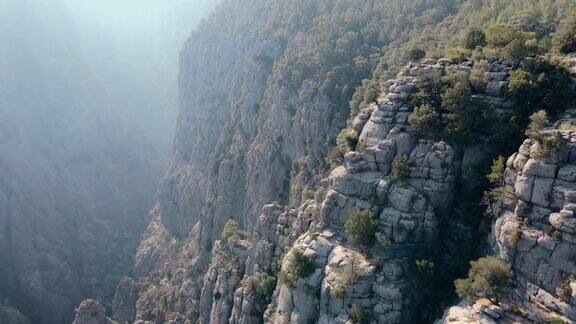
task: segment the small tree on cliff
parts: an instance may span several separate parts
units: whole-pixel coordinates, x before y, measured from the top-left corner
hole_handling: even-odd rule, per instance
[[[375,236],[378,229],[378,221],[375,216],[371,211],[366,210],[364,211],[354,211],[350,213],[345,223],[345,227],[346,233],[348,237],[352,242],[365,246],[369,246],[373,244],[375,240],[376,236]]]
[[[458,279],[454,282],[458,295],[462,298],[473,301],[479,298],[486,298],[495,303],[497,296],[502,294],[508,285],[508,278],[510,274],[510,268],[504,261],[497,257],[491,256],[487,256],[479,259],[470,263],[471,267],[467,278],[463,279]]]
[[[247,235],[246,232],[242,231],[238,229],[238,223],[233,219],[229,219],[226,223],[221,234],[221,240],[223,243],[227,243],[230,238],[235,236],[241,239],[245,239]]]
[[[540,140],[540,133],[543,129],[545,127],[549,124],[549,120],[546,111],[540,110],[529,117],[530,123],[525,133],[528,137],[534,140]]]

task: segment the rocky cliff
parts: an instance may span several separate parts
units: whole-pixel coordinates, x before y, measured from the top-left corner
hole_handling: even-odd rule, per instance
[[[552,136],[559,133],[563,140],[562,146],[556,151],[544,154],[541,140],[528,139],[520,146],[519,150],[508,158],[503,178],[505,193],[501,199],[497,218],[494,223],[489,238],[494,253],[510,265],[512,271],[510,289],[498,304],[480,302],[467,309],[460,307],[452,308],[445,317],[445,322],[451,322],[450,318],[461,320],[478,320],[483,316],[488,323],[503,320],[542,322],[554,319],[569,322],[576,320],[576,288],[575,277],[576,273],[574,237],[575,233],[574,204],[575,161],[574,157],[575,143],[575,111],[569,110],[557,121],[540,132],[542,136]]]
[[[428,77],[445,76],[446,62],[429,61],[411,66],[410,75],[387,81],[388,90],[372,105],[360,112],[351,124],[358,136],[357,151],[348,152],[344,158],[344,164],[331,171],[329,177],[319,181],[318,189],[302,195],[299,210],[284,211],[280,205],[265,205],[256,222],[250,239],[237,229],[229,239],[217,241],[212,250],[207,271],[198,285],[192,275],[180,270],[159,282],[145,283],[146,291],[141,293],[137,305],[137,316],[145,319],[159,316],[150,311],[154,303],[176,304],[177,309],[188,310],[181,319],[198,317],[203,322],[222,322],[253,323],[264,319],[271,322],[345,322],[350,319],[352,306],[368,311],[380,322],[410,322],[418,319],[414,311],[425,302],[420,290],[425,284],[414,263],[421,250],[448,245],[448,240],[439,240],[438,236],[464,225],[458,218],[447,219],[451,226],[441,227],[453,208],[456,180],[460,173],[464,154],[444,141],[420,138],[411,131],[408,118],[414,107],[408,101],[409,94],[416,92],[420,83]],[[353,210],[370,210],[379,217],[379,246],[367,252],[347,239],[344,230],[345,219]],[[312,267],[303,279],[293,272],[294,257],[311,260]],[[406,157],[405,176],[392,175],[398,157]],[[466,73],[468,66],[455,67]],[[193,234],[203,229],[196,224]],[[164,231],[158,220],[154,226]],[[196,246],[190,239],[187,248]],[[192,255],[196,250],[185,250]],[[180,258],[177,262],[190,262]],[[164,291],[158,298],[158,291]]]
[[[477,217],[483,185],[475,170],[499,148],[493,128],[480,123],[488,112],[497,116],[512,116],[516,111],[507,91],[511,72],[524,66],[522,60],[492,58],[481,63],[461,59],[415,60],[389,81],[382,72],[376,86],[366,80],[353,97],[349,89],[360,85],[363,78],[384,68],[391,51],[377,49],[415,40],[394,35],[395,19],[386,32],[372,33],[373,21],[401,12],[402,2],[336,4],[329,2],[288,1],[271,5],[257,1],[248,7],[237,1],[226,1],[212,18],[193,34],[181,55],[180,96],[181,108],[171,165],[160,186],[150,222],[138,250],[135,265],[136,279],[124,278],[117,288],[115,312],[124,323],[139,320],[152,322],[263,323],[430,322],[441,316],[442,309],[454,300],[452,283],[483,241]],[[461,112],[445,113],[453,133],[418,129],[408,120],[416,111],[415,98],[435,85],[433,80],[466,84],[464,101],[474,107],[490,107],[463,121]],[[356,211],[374,216],[374,244],[367,247],[350,238],[347,221]],[[439,14],[450,27],[452,6]],[[347,121],[349,100],[362,102],[353,106],[351,118]],[[476,127],[475,134],[466,134],[466,127]],[[388,40],[397,36],[397,44]]]

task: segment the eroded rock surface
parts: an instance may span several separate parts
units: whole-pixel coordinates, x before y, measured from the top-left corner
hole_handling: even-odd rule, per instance
[[[98,301],[91,299],[87,299],[81,303],[76,311],[76,316],[74,320],[73,324],[113,324],[113,321],[106,317],[106,312],[104,308]]]
[[[542,156],[541,143],[531,140],[526,140],[517,152],[507,160],[505,178],[506,190],[513,194],[506,197],[502,207],[502,212],[493,227],[494,249],[501,258],[511,264],[514,276],[513,300],[530,310],[537,308],[564,316],[572,320],[576,320],[576,301],[573,288],[576,284],[576,220],[574,216],[576,197],[576,133],[571,126],[575,122],[572,110],[566,117],[558,121],[553,128],[543,132],[555,132],[559,130],[567,143],[558,151]]]

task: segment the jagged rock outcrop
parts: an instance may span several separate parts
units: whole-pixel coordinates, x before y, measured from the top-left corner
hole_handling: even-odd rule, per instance
[[[417,288],[422,284],[414,272],[413,258],[419,248],[437,244],[438,238],[440,217],[452,208],[455,182],[460,169],[461,159],[453,147],[444,141],[418,138],[410,130],[407,120],[412,108],[407,100],[407,93],[416,91],[419,78],[418,68],[427,71],[433,66],[444,74],[444,67],[434,62],[413,67],[415,76],[401,77],[388,83],[389,89],[377,103],[362,111],[351,124],[359,134],[358,149],[345,154],[344,164],[333,170],[328,178],[321,181],[313,199],[305,200],[298,211],[283,212],[279,205],[266,205],[249,241],[240,240],[225,247],[219,240],[212,251],[212,260],[202,288],[203,304],[199,307],[206,312],[199,317],[203,322],[224,323],[258,323],[262,320],[273,323],[346,323],[350,318],[353,304],[372,314],[377,322],[395,323],[416,321],[415,310],[422,301]],[[353,210],[370,210],[378,216],[380,231],[378,235],[381,245],[369,254],[347,240],[344,230],[345,219]],[[253,289],[244,284],[256,276],[275,272],[279,279],[270,300],[255,298]],[[298,253],[311,260],[313,267],[304,278],[294,277],[291,272]],[[405,174],[399,180],[392,173],[394,161],[400,156],[406,156]],[[242,246],[241,250],[229,255],[236,243]],[[229,266],[222,264],[221,259],[233,260]],[[261,310],[268,303],[268,307],[264,315]]]
[[[454,323],[458,324],[469,323],[494,324],[498,323],[498,319],[502,317],[503,313],[500,307],[484,302],[477,303],[472,306],[468,306],[464,305],[460,306],[455,306],[448,309],[441,320],[435,323]]]
[[[91,299],[87,299],[81,303],[76,311],[76,316],[74,320],[73,324],[114,324],[115,322],[106,317],[106,312],[104,308],[98,301]]]
[[[285,26],[272,34],[265,26],[278,23],[277,18],[286,10],[294,11],[293,2],[278,2],[271,6],[266,1],[258,1],[246,7],[242,1],[226,1],[218,12],[234,13],[236,21],[218,15],[197,30],[186,44],[181,57],[180,85],[181,109],[170,168],[158,191],[158,197],[151,221],[136,256],[135,269],[138,277],[152,277],[154,273],[167,273],[166,265],[175,260],[186,260],[184,275],[194,287],[188,293],[201,291],[203,284],[189,275],[205,272],[208,268],[212,249],[226,222],[233,217],[242,228],[253,229],[263,206],[274,201],[288,202],[290,194],[315,185],[326,168],[324,160],[329,147],[327,139],[333,139],[345,124],[347,112],[328,95],[335,86],[331,67],[300,76],[296,74],[295,60],[303,48],[314,46],[313,34],[316,22],[297,10],[300,16],[295,16],[294,21],[301,20],[302,24],[282,22]],[[352,74],[349,82],[359,83],[370,71],[363,69]],[[200,295],[185,302],[190,307],[200,302]],[[313,4],[309,14],[320,15],[322,11]],[[145,304],[147,285],[144,286],[139,303]],[[350,56],[342,65],[352,65],[355,56]],[[369,47],[365,52],[372,53],[377,49]],[[343,94],[348,101],[351,95],[349,91]],[[224,24],[219,19],[229,22]]]
[[[574,216],[576,197],[576,132],[576,112],[571,110],[551,126],[541,131],[541,136],[549,136],[553,134],[561,134],[564,144],[556,150],[543,147],[539,140],[526,139],[518,151],[508,158],[504,175],[503,195],[498,207],[499,213],[494,223],[489,238],[494,253],[511,266],[512,271],[511,284],[506,296],[502,296],[498,306],[490,304],[481,307],[478,303],[472,307],[451,307],[442,319],[445,324],[457,319],[464,322],[469,319],[479,320],[481,316],[488,323],[502,320],[539,323],[548,321],[554,318],[567,322],[576,321],[576,223]]]
[[[197,318],[206,323],[259,323],[263,321],[277,323],[293,322],[344,323],[350,320],[355,307],[372,314],[375,321],[389,323],[412,322],[425,315],[416,313],[424,298],[419,290],[425,283],[415,269],[414,261],[422,249],[445,245],[451,254],[457,246],[439,238],[439,232],[452,233],[460,245],[471,238],[461,220],[449,214],[454,207],[455,187],[462,168],[483,153],[473,146],[466,148],[451,145],[445,141],[419,136],[412,132],[407,119],[413,109],[408,100],[409,94],[416,92],[419,84],[455,71],[468,76],[472,70],[467,63],[456,66],[449,65],[445,60],[428,60],[409,64],[409,76],[402,76],[385,83],[386,92],[375,103],[362,110],[350,124],[358,139],[356,149],[344,155],[343,164],[331,171],[329,177],[320,181],[315,194],[303,200],[298,210],[283,211],[280,205],[265,205],[249,239],[236,236],[225,241],[216,241],[209,257],[195,255],[202,249],[194,235],[203,235],[202,220],[198,221],[185,243],[187,255],[165,263],[159,269],[157,263],[179,248],[178,240],[170,237],[170,230],[163,222],[161,214],[167,211],[162,207],[161,196],[156,210],[160,216],[152,222],[137,258],[142,274],[155,268],[155,277],[163,280],[145,282],[137,303],[137,319],[158,320]],[[353,210],[371,210],[379,219],[379,247],[368,253],[349,241],[344,232],[345,219]],[[486,72],[486,82],[505,82],[510,71],[518,62],[494,61]],[[313,261],[313,270],[302,279],[289,274],[298,253]],[[478,94],[479,99],[495,102],[502,114],[510,107],[499,93]],[[154,313],[155,304],[165,299],[178,310],[165,313]],[[201,281],[194,281],[199,259],[210,260]],[[279,279],[272,291],[255,283],[259,281],[274,280]],[[166,277],[173,264],[186,267]],[[307,163],[303,160],[301,169],[308,170]],[[156,249],[161,241],[164,250]]]
[[[350,305],[357,305],[372,312],[376,321],[390,323],[409,322],[415,320],[414,311],[418,304],[417,283],[412,275],[409,260],[418,246],[433,243],[437,238],[438,213],[450,208],[458,164],[452,147],[444,142],[416,138],[411,132],[407,120],[412,108],[406,100],[408,93],[416,90],[416,77],[403,77],[389,82],[389,91],[379,102],[363,111],[352,123],[359,132],[358,150],[346,153],[344,165],[333,170],[328,180],[325,197],[321,205],[317,233],[309,232],[295,242],[292,249],[300,250],[315,262],[316,269],[309,277],[298,279],[294,285],[279,283],[268,313],[269,321],[277,323],[293,322],[344,323],[350,320]],[[377,249],[387,254],[385,258],[375,257],[366,258],[356,247],[346,240],[343,229],[346,218],[354,210],[370,210],[379,216],[381,237],[391,245],[382,246]],[[407,156],[404,179],[396,179],[391,175],[393,160],[402,155]],[[282,265],[282,272],[288,272],[292,260],[287,256]],[[421,68],[424,73],[437,65],[422,64]],[[349,278],[340,272],[352,272]],[[438,64],[438,70],[443,74],[443,67]],[[347,269],[352,264],[353,270]]]
[[[117,286],[114,298],[113,308],[114,312],[112,317],[121,324],[132,323],[135,319],[136,312],[135,305],[138,298],[139,288],[136,282],[132,278],[124,276],[120,281]]]
[[[576,284],[576,222],[573,215],[576,198],[576,158],[576,133],[573,129],[575,115],[571,110],[566,117],[556,122],[553,128],[544,132],[560,132],[567,143],[557,152],[541,152],[545,149],[539,141],[526,140],[517,152],[508,159],[505,177],[506,190],[511,193],[513,198],[506,196],[500,216],[495,222],[493,230],[494,248],[497,254],[512,266],[515,287],[512,291],[513,299],[528,310],[540,308],[576,321],[576,302],[573,288]],[[537,317],[540,312],[533,312]]]

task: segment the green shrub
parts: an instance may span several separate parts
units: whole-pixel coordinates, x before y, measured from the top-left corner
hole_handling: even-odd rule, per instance
[[[472,54],[472,51],[468,49],[460,47],[453,47],[446,50],[446,54],[445,55],[447,59],[451,62],[456,63],[458,63],[466,61],[470,59]]]
[[[557,152],[565,146],[566,141],[562,135],[556,131],[552,131],[554,132],[549,132],[542,135],[540,140],[540,144],[537,149],[534,153],[536,158],[543,157],[548,157]]]
[[[413,48],[409,50],[407,54],[409,60],[416,61],[418,61],[422,59],[426,56],[426,52],[423,50],[419,48]]]
[[[350,117],[354,118],[362,109],[366,108],[370,104],[376,101],[377,97],[380,92],[378,84],[375,81],[366,79],[362,81],[362,85],[357,88],[352,97],[349,103],[350,109]]]
[[[530,123],[525,133],[528,137],[534,140],[539,140],[541,131],[549,124],[549,120],[546,111],[542,110],[538,110],[540,111],[536,112],[529,117]]]
[[[566,68],[559,63],[548,59],[540,58],[530,59],[521,69],[514,70],[510,74],[508,89],[509,96],[517,102],[515,113],[518,119],[516,122],[522,124],[527,124],[528,117],[535,112],[542,109],[548,113],[553,115],[564,110],[569,102],[573,94],[570,87],[570,75]]]
[[[486,206],[485,215],[494,218],[498,217],[501,211],[501,206],[499,202],[502,198],[506,196],[508,197],[512,197],[512,193],[510,193],[506,186],[497,186],[485,192],[483,196],[483,204]]]
[[[290,285],[294,285],[299,278],[304,278],[309,276],[315,271],[316,267],[313,261],[307,256],[303,254],[303,252],[296,248],[291,250],[292,258],[289,263],[287,272],[281,272],[278,279],[285,283]]]
[[[479,47],[482,47],[486,45],[486,35],[483,30],[475,29],[470,29],[466,34],[463,40],[463,45],[466,49],[473,50]]]
[[[489,64],[488,60],[484,59],[479,59],[473,66],[470,75],[469,81],[471,85],[476,91],[481,92],[485,92],[489,79],[486,74],[489,69]]]
[[[378,229],[379,223],[374,214],[371,211],[366,210],[362,211],[352,211],[348,216],[345,223],[345,229],[347,236],[352,242],[365,246],[369,246],[373,244],[375,240],[375,235]]]
[[[395,156],[392,162],[391,169],[391,174],[394,180],[404,180],[406,176],[408,166],[409,158],[406,154],[400,154]]]
[[[349,128],[344,128],[339,134],[336,139],[336,146],[330,150],[329,155],[329,160],[332,162],[337,162],[341,160],[344,156],[344,155],[350,151],[355,150],[358,142],[358,137],[357,133],[353,130]]]
[[[568,323],[564,320],[560,318],[556,317],[551,317],[553,318],[550,318],[546,321],[550,324],[565,324]]]
[[[339,134],[337,138],[337,146],[340,151],[344,154],[350,151],[355,149],[358,142],[358,136],[356,132],[350,129],[347,128],[342,130]]]
[[[485,54],[491,57],[499,57],[523,59],[528,56],[536,56],[538,49],[538,40],[536,34],[532,32],[523,32],[510,25],[501,23],[494,23],[487,26],[485,30],[487,45],[492,49],[484,52]]]
[[[515,28],[509,25],[501,23],[492,23],[485,28],[485,32],[486,42],[488,46],[495,48],[503,48],[514,40],[520,38],[519,33]]]
[[[553,46],[555,50],[561,53],[567,53],[576,52],[576,14],[573,14],[562,20],[553,36],[552,41]]]
[[[438,79],[429,80],[420,85],[420,90],[409,97],[409,101],[413,107],[419,107],[423,105],[429,105],[438,112],[441,108],[442,99],[442,95],[451,84],[450,80],[447,78],[442,78]]]
[[[365,310],[357,304],[353,304],[350,309],[350,319],[353,324],[369,324],[370,322],[370,317],[371,319],[370,313]]]
[[[256,296],[259,301],[265,302],[269,301],[274,291],[276,286],[277,278],[267,273],[260,273],[247,277],[243,282],[245,290],[250,292]]]
[[[424,135],[438,133],[441,127],[440,116],[429,104],[425,104],[421,106],[416,108],[408,117],[408,122],[416,134],[421,136]]]
[[[494,302],[498,295],[504,292],[508,285],[508,278],[510,274],[509,266],[502,260],[497,257],[491,256],[487,256],[479,259],[470,263],[471,267],[467,278],[463,279],[457,279],[454,283],[459,296],[468,300],[475,300],[482,297],[487,298]]]
[[[448,89],[442,96],[443,119],[445,122],[444,131],[447,137],[453,140],[466,143],[475,140],[479,134],[487,128],[491,116],[491,108],[481,101],[473,101],[471,89],[468,84],[462,82],[458,82]]]
[[[315,191],[307,188],[305,188],[302,192],[301,198],[303,199],[301,200],[309,200],[314,199],[315,195]]]
[[[497,185],[501,184],[504,174],[504,172],[506,168],[506,161],[504,157],[500,155],[497,159],[493,160],[492,166],[491,167],[491,171],[487,176],[488,179],[492,184]]]
[[[512,41],[503,48],[501,54],[504,58],[523,59],[527,57],[535,56],[537,51],[537,44],[532,41],[527,41],[521,38],[519,38]]]
[[[241,239],[245,239],[247,235],[244,231],[240,231],[238,228],[238,224],[237,223],[234,219],[229,219],[226,223],[221,234],[221,241],[225,243],[227,243],[230,238],[235,236]]]
[[[315,265],[313,261],[309,257],[305,255],[301,251],[297,249],[293,251],[293,260],[291,264],[291,272],[297,275],[301,278],[307,277],[313,273],[315,269]]]

